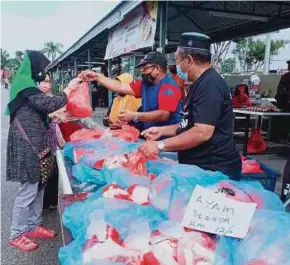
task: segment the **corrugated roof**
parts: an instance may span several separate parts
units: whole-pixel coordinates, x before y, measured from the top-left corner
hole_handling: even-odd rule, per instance
[[[174,43],[179,40],[181,33],[188,31],[194,31],[206,33],[212,38],[213,42],[218,42],[243,37],[270,32],[285,28],[290,27],[290,1],[194,1],[169,1],[167,17],[168,22],[167,27],[167,38],[169,42]],[[93,40],[116,25],[123,20],[124,16],[138,6],[143,1],[122,1],[107,15],[84,35],[55,61],[51,64],[50,68],[54,67],[60,62],[87,45]],[[158,22],[155,39],[159,40],[159,24]],[[105,42],[100,45],[104,50],[106,46]]]

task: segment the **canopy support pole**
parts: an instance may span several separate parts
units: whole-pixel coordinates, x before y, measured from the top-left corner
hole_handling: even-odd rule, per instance
[[[77,61],[75,56],[74,61],[74,77],[78,76],[77,75]]]
[[[111,71],[112,65],[112,61],[110,58],[108,61],[108,75],[110,79],[111,77]],[[108,99],[109,103],[109,107],[111,105],[112,101],[112,95],[113,97],[112,92],[110,89],[108,92],[109,101]]]
[[[166,1],[159,1],[160,17],[159,22],[160,20],[159,42],[159,51],[164,54],[165,54],[166,37],[167,25],[167,20],[168,2]]]

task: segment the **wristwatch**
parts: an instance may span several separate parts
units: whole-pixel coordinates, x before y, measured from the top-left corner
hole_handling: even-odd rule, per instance
[[[164,151],[165,146],[163,141],[159,141],[157,147],[158,148],[160,152]]]
[[[137,123],[139,121],[138,118],[138,113],[136,113],[135,118],[134,116],[133,122]]]

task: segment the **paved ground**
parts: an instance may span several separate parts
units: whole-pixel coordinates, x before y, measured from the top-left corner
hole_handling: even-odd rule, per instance
[[[59,234],[58,238],[51,240],[38,240],[41,244],[39,249],[37,251],[30,253],[24,253],[11,248],[7,243],[9,236],[9,231],[11,220],[13,202],[17,192],[18,184],[7,182],[5,180],[5,162],[6,146],[8,127],[9,119],[5,116],[1,115],[1,160],[1,226],[1,255],[2,265],[38,265],[42,264],[49,265],[53,265],[58,264],[57,257],[58,250],[62,244],[61,239],[60,232],[59,217],[57,212],[51,212],[49,211],[44,213],[44,224],[54,228]],[[274,168],[282,172],[286,161],[274,155],[264,156],[257,156],[260,160],[268,164]],[[7,104],[8,96],[8,92],[5,90],[1,90],[1,113]],[[95,110],[94,119],[98,122],[100,122],[105,110],[101,108]],[[277,190],[280,190],[281,182],[280,179],[277,186]]]
[[[39,240],[40,247],[37,251],[30,253],[26,253],[16,250],[8,245],[9,232],[11,221],[13,203],[18,187],[18,183],[5,182],[5,160],[7,135],[9,119],[5,116],[1,115],[1,265],[39,265],[43,264],[48,265],[54,265],[58,264],[57,256],[58,250],[62,244],[61,239],[60,232],[59,217],[57,213],[49,211],[44,213],[44,224],[53,228],[59,233],[58,237],[52,240]],[[1,114],[2,114],[8,99],[8,91],[1,89]]]

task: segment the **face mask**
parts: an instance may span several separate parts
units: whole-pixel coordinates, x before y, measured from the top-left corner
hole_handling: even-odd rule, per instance
[[[149,85],[152,86],[154,81],[156,78],[157,77],[152,77],[151,73],[149,74],[142,74],[142,80],[144,83]]]
[[[40,82],[39,87],[39,89],[45,93],[49,93],[51,90],[51,83],[49,82]]]
[[[181,68],[180,65],[176,65],[177,71],[178,76],[185,81],[188,81],[188,73],[184,73]]]

